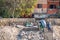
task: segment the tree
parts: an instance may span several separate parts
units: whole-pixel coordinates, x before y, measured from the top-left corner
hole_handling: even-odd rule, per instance
[[[6,17],[22,17],[25,15],[27,16],[30,15],[30,13],[32,13],[33,12],[34,7],[36,4],[37,3],[37,0],[0,0],[0,3],[2,1],[2,3],[0,4],[2,6],[5,8],[5,10],[8,10],[7,13],[5,13],[6,14]],[[4,13],[2,14],[3,15]],[[5,17],[5,14],[4,17]],[[2,3],[3,3],[3,4]],[[1,4],[2,4],[2,5]],[[6,12],[6,11],[5,12]]]
[[[27,16],[30,15],[30,13],[32,13],[35,5],[36,5],[37,0],[19,0],[19,3],[18,0],[14,2],[16,3],[15,7],[16,9],[15,9],[15,14],[16,14],[16,11],[19,15],[18,16],[23,16],[26,15]],[[16,5],[17,5],[17,6]]]
[[[11,3],[10,3],[6,0],[0,0],[0,16],[3,17],[8,18],[6,17],[10,18],[11,14],[12,11],[9,10],[13,7],[11,7]]]

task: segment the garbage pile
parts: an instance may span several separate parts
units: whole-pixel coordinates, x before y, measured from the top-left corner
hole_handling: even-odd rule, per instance
[[[36,22],[32,22],[26,21],[24,24],[25,27],[38,27],[38,24]]]
[[[38,33],[41,31],[21,31],[19,35],[18,36],[18,40],[44,40],[43,34]]]

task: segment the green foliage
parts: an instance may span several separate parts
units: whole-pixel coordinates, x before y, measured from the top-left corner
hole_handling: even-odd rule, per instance
[[[36,5],[37,0],[0,0],[0,6],[1,10],[0,11],[0,16],[5,17],[9,17],[9,18],[14,16],[15,17],[20,17],[26,15],[30,15],[30,13],[32,13],[35,5]],[[1,8],[2,6],[4,8]]]
[[[7,12],[8,10],[4,8],[0,8],[0,16],[4,17],[8,17],[8,13]]]

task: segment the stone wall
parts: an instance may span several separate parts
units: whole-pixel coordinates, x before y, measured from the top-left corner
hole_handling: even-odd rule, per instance
[[[4,18],[0,19],[0,26],[4,25],[2,26],[8,25],[14,23],[22,24],[23,23],[27,21],[35,22],[35,19],[33,18]],[[52,25],[57,24],[55,25],[60,25],[60,19],[56,18],[50,18],[48,19],[47,19]]]
[[[34,22],[36,20],[33,18],[4,18],[0,19],[0,26],[4,26],[9,25],[15,23],[22,24],[24,22],[29,21]]]
[[[48,21],[51,22],[52,25],[60,25],[60,19],[58,18],[49,18]]]

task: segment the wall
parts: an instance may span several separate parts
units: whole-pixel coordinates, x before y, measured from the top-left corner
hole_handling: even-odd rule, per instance
[[[47,3],[48,7],[48,11],[49,14],[53,14],[57,12],[58,9],[57,8],[55,9],[50,9],[49,6],[52,4],[56,5],[56,7],[59,6],[59,0],[54,1],[50,0],[48,0],[48,5]]]
[[[0,26],[5,26],[10,24],[15,23],[21,24],[27,21],[35,22],[36,20],[33,18],[6,18],[8,19],[4,18],[2,19],[0,19]],[[53,25],[54,20],[58,26],[60,23],[60,19],[56,18],[50,18],[48,19],[50,23],[51,22]]]
[[[37,8],[37,4],[34,10],[34,13],[45,13],[52,14],[56,13],[58,9],[49,9],[49,6],[52,4],[56,4],[54,5],[59,6],[59,0],[54,1],[50,0],[38,0],[37,3],[38,4],[42,4],[42,8]]]
[[[3,18],[1,19],[0,20],[0,26],[6,26],[13,25],[13,23],[22,24],[27,21],[34,22],[36,20],[33,18]]]
[[[37,8],[37,4],[34,10],[34,13],[46,13],[47,11],[47,0],[38,0],[37,3],[38,4],[42,4],[42,8]]]

